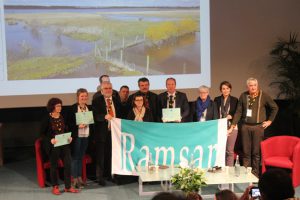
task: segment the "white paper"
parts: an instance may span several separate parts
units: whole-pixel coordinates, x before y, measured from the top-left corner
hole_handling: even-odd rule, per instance
[[[69,132],[67,133],[59,134],[55,136],[56,144],[55,142],[54,147],[62,146],[68,144],[69,144],[69,140],[68,140],[71,136],[71,132]]]

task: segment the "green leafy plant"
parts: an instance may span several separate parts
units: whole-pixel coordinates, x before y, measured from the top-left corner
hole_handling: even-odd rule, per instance
[[[273,86],[277,86],[279,90],[278,97],[284,96],[286,98],[291,101],[291,110],[300,117],[300,56],[300,43],[297,39],[297,33],[290,33],[290,36],[288,40],[283,39],[279,39],[275,46],[270,53],[272,57],[273,61],[269,67],[275,72],[277,76],[275,81],[274,81],[269,85]]]
[[[206,185],[205,173],[202,169],[198,168],[190,169],[192,168],[181,168],[180,171],[171,178],[171,182],[175,189],[179,189],[188,194],[194,192],[199,191],[199,188]]]

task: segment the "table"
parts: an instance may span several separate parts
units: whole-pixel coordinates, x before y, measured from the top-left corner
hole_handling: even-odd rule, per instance
[[[153,195],[161,191],[153,191],[145,192],[143,189],[143,183],[146,182],[157,182],[157,181],[161,182],[162,189],[165,191],[169,191],[173,189],[172,188],[170,182],[170,178],[174,175],[179,172],[179,168],[170,167],[166,169],[160,169],[156,168],[154,171],[150,171],[145,167],[137,167],[137,173],[139,176],[139,196],[149,195]],[[258,182],[258,178],[251,173],[246,173],[246,167],[241,167],[239,176],[234,175],[234,168],[230,167],[228,171],[223,170],[213,173],[209,172],[205,169],[205,174],[206,180],[207,185],[216,184],[230,184],[230,190],[234,191],[234,184],[239,183],[249,183],[250,184]],[[214,196],[214,194],[210,194],[206,195],[200,195],[204,198],[210,198]]]

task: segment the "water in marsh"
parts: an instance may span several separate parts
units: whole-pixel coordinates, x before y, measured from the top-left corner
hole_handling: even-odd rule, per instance
[[[90,56],[94,54],[95,43],[72,38],[63,34],[54,26],[35,26],[29,25],[19,20],[17,23],[5,23],[6,42],[8,61],[8,68],[10,63],[23,59],[27,59],[35,57],[68,56],[77,56],[84,57],[85,63],[73,71],[67,74],[55,74],[47,78],[71,78],[98,77],[99,74],[107,73],[113,76],[119,76],[118,72],[112,70],[108,67],[104,67],[96,63]],[[144,42],[125,48],[123,52],[122,60],[134,67],[134,69],[142,73],[146,74],[146,65],[147,55],[150,59],[149,66],[150,67],[149,74],[155,75],[160,74],[189,74],[200,73],[200,32],[183,36],[178,38],[174,41],[170,42],[166,42],[158,46],[146,46]],[[170,18],[153,16],[140,16],[131,12],[154,11],[164,11],[164,9],[153,9],[129,8],[120,10],[116,9],[24,9],[5,9],[5,14],[47,13],[96,13],[100,13],[109,19],[124,21],[131,21],[139,20],[157,22],[164,21],[177,20],[177,18],[171,17]],[[120,50],[117,49],[109,55],[115,60],[121,60]],[[118,15],[110,13],[120,11]],[[101,46],[101,38],[97,43]],[[131,14],[125,14],[129,11]]]

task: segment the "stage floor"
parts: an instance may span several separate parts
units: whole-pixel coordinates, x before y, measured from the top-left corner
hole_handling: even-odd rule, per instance
[[[39,188],[37,181],[36,174],[35,159],[30,152],[29,156],[23,156],[18,159],[8,159],[4,166],[0,168],[0,200],[14,200],[22,198],[23,200],[42,199],[57,199],[57,196],[51,194],[51,187]],[[91,199],[112,200],[138,200],[136,199],[144,200],[148,200],[152,198],[152,196],[147,196],[139,197],[138,182],[124,185],[117,185],[107,181],[107,186],[101,187],[92,180],[88,179],[88,186],[78,194],[63,193],[59,198],[62,200],[72,199],[73,200]],[[210,193],[214,193],[218,191],[216,184],[202,189],[203,194]],[[144,188],[146,192],[148,190],[152,191],[160,189],[160,184],[146,184]],[[235,188],[235,192],[239,193],[244,191],[248,184],[237,184]],[[296,196],[300,197],[300,186],[296,190]],[[63,182],[61,182],[60,189],[64,188]],[[24,153],[23,149],[19,149],[21,154]]]

